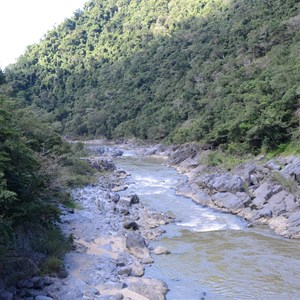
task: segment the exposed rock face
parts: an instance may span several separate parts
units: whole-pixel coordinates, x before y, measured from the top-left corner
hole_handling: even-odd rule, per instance
[[[198,185],[200,187],[206,188],[210,190],[215,190],[219,192],[239,192],[243,191],[243,185],[244,183],[241,177],[235,175],[223,174],[206,174],[202,176],[199,176],[195,181]]]
[[[300,158],[298,157],[289,157],[284,160],[282,158],[282,162],[286,164],[280,172],[280,174],[284,176],[287,180],[294,180],[300,183]]]
[[[199,164],[199,158],[202,153],[194,144],[181,146],[173,151],[168,161],[168,164],[175,167],[180,171],[188,175],[188,181],[180,184],[177,188],[177,193],[191,198],[199,204],[235,214],[255,224],[267,224],[278,234],[290,238],[300,238],[300,198],[299,200],[300,191],[299,187],[300,181],[300,157],[290,157],[273,159],[265,162],[259,157],[250,162],[241,165],[236,167],[230,171],[225,171],[219,168],[204,167]]]
[[[112,171],[116,169],[116,167],[112,160],[106,159],[107,158],[93,157],[90,157],[86,158],[81,158],[84,160],[88,161],[91,165],[91,166],[99,171]]]
[[[194,144],[186,144],[188,145],[183,145],[181,146],[175,151],[171,155],[169,159],[169,163],[172,164],[177,165],[183,162],[189,158],[193,158],[192,159],[196,156],[200,149],[200,148],[198,145]]]
[[[217,207],[230,211],[232,213],[236,214],[240,212],[244,207],[244,204],[242,200],[237,196],[236,195],[229,192],[222,192],[224,193],[217,192],[212,196],[212,200]]]

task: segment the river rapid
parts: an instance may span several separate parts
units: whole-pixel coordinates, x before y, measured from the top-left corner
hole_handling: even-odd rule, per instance
[[[265,226],[257,226],[248,229],[247,223],[234,215],[222,213],[211,209],[199,206],[190,199],[176,194],[176,186],[184,179],[184,175],[178,173],[172,168],[164,166],[162,158],[145,157],[132,150],[124,150],[124,155],[116,160],[117,167],[131,174],[127,191],[137,193],[145,206],[158,211],[168,213],[176,218],[176,222],[164,226],[166,233],[158,240],[150,243],[153,248],[160,245],[170,250],[171,254],[157,256],[153,254],[154,264],[146,268],[145,275],[160,279],[167,283],[170,290],[167,295],[167,299],[173,300],[192,299],[300,299],[300,261],[299,240],[288,240],[277,236]]]

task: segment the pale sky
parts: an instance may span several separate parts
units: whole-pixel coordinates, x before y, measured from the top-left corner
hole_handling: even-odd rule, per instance
[[[0,41],[0,68],[4,69],[9,64],[14,63],[17,58],[23,53],[28,45],[36,43],[51,29],[56,25],[60,24],[64,19],[72,16],[74,11],[83,7],[88,0],[0,0]]]

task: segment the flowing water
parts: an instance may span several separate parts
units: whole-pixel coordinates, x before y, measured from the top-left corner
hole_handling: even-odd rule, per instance
[[[131,174],[130,180],[132,183],[127,191],[137,193],[144,205],[161,212],[165,212],[175,217],[177,222],[164,226],[166,232],[160,240],[152,242],[150,245],[154,247],[161,245],[173,252],[169,255],[154,256],[154,264],[146,269],[146,276],[156,277],[166,282],[170,289],[166,299],[178,300],[191,299],[252,299],[300,299],[300,241],[288,240],[278,237],[265,227],[247,228],[247,223],[235,216],[218,212],[208,208],[201,207],[188,198],[176,195],[175,187],[184,177],[173,169],[162,165],[162,159],[140,157],[132,151],[125,151],[123,156],[117,160],[117,166]]]

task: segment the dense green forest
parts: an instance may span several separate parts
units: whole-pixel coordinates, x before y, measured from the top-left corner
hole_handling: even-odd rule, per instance
[[[103,135],[109,138],[135,137],[152,141],[163,141],[171,143],[183,143],[189,141],[205,142],[234,151],[257,151],[275,148],[298,137],[298,122],[295,113],[299,106],[300,84],[300,5],[298,0],[116,0],[89,0],[83,10],[75,11],[74,16],[48,32],[39,44],[29,46],[25,54],[18,59],[17,63],[6,68],[5,73],[8,83],[6,94],[21,99],[48,122],[52,124],[53,129],[62,134],[73,136],[86,136]]]
[[[72,203],[67,190],[74,185],[87,183],[93,172],[90,166],[79,159],[81,145],[71,146],[66,142],[26,106],[22,102],[11,99],[0,92],[0,278],[8,282],[18,279],[17,274],[30,275],[36,271],[36,265],[50,272],[55,271],[60,271],[62,264],[60,257],[68,243],[64,239],[56,225],[60,215],[59,204],[63,203],[66,205]],[[2,72],[0,72],[0,89],[5,90],[10,89],[9,85],[5,84],[5,80]],[[38,256],[42,258],[39,262]]]

